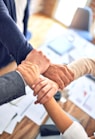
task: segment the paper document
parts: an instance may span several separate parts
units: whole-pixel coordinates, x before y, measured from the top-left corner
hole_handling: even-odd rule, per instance
[[[26,116],[34,122],[39,125],[43,122],[47,115],[47,113],[44,107],[42,106],[44,105],[39,104],[35,105],[34,103],[36,99],[37,98],[33,96],[33,90],[31,90],[27,85],[26,90],[26,95],[17,99],[15,99],[15,100],[1,106],[0,107],[0,133],[1,135],[4,131],[10,134],[12,134],[15,128],[17,123],[21,121],[24,116]]]
[[[71,88],[70,87],[69,96],[70,94],[69,99],[73,102],[80,108],[93,118],[95,119],[95,107],[94,109],[95,103],[95,82],[90,79],[86,77],[82,77],[80,78],[74,82]]]
[[[0,107],[0,134],[2,134],[5,129],[8,125],[12,119],[17,113],[17,109],[11,105],[9,104],[5,104],[1,106]]]

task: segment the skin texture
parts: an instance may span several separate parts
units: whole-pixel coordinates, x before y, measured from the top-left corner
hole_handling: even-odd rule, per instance
[[[42,92],[44,92],[41,94],[46,93],[48,94],[48,92],[53,95],[57,91],[58,87],[58,85],[54,82],[46,78],[41,76],[39,78],[39,70],[38,66],[27,61],[28,62],[22,62],[21,65],[18,66],[17,70],[20,72],[27,83],[33,90],[34,87],[34,91],[36,88],[36,92],[35,95],[38,95],[40,90]],[[61,133],[63,133],[70,127],[73,122],[67,115],[54,99],[55,98],[52,98],[48,100],[48,99],[45,101],[43,96],[40,97],[42,98],[37,98],[39,99],[36,101],[40,101],[40,99],[41,99],[42,102],[49,115],[55,123]],[[95,137],[92,136],[90,139],[95,139]],[[36,77],[34,75],[35,73]],[[31,85],[32,84],[34,85]],[[52,89],[53,88],[55,89]]]
[[[40,79],[36,80],[33,86],[32,87],[34,91],[34,95],[36,96],[37,94],[37,102],[35,103],[39,103],[43,104],[49,100],[49,99],[53,97],[60,88],[59,87],[60,82],[62,83],[63,87],[62,85],[63,88],[66,87],[69,83],[73,81],[74,77],[74,75],[66,66],[54,65],[53,67],[51,66],[50,70],[47,71],[51,74],[46,73],[50,76],[48,78],[44,78],[40,77]],[[56,89],[56,85],[57,83],[57,87]],[[49,91],[50,86],[51,88]],[[55,92],[54,90],[55,88]],[[53,72],[54,71],[56,72]],[[49,78],[51,79],[48,79]],[[60,80],[61,78],[61,81]]]
[[[95,139],[95,137],[93,136],[91,136],[90,139]]]
[[[63,133],[71,126],[73,122],[67,115],[64,111],[58,104],[54,99],[55,98],[51,98],[49,101],[44,104],[44,106],[47,111],[49,115],[52,119],[58,128],[61,133]],[[95,139],[94,135],[93,137],[92,135],[91,137],[88,138],[90,139]]]
[[[17,69],[22,75],[29,86],[33,89],[34,89],[34,95],[37,95],[37,101],[34,103],[39,103],[39,102],[43,104],[49,115],[55,123],[61,133],[63,133],[71,126],[73,122],[67,115],[54,99],[55,98],[51,97],[58,89],[58,86],[56,82],[55,84],[55,82],[48,79],[42,76],[39,77],[39,75],[40,75],[38,66],[27,61],[28,62],[22,62]],[[47,94],[49,93],[52,95],[48,98],[49,97],[45,97],[48,99],[44,99],[46,94]],[[93,136],[91,137],[90,138],[90,139],[94,139],[95,137]],[[39,97],[39,93],[41,93],[40,95]],[[36,77],[34,75],[35,73]]]
[[[42,52],[35,49],[33,49],[27,56],[25,60],[25,61],[29,61],[33,63],[34,64],[38,65],[40,73],[41,74],[43,74],[48,68],[50,64],[50,61]]]
[[[44,76],[54,81],[58,84],[60,89],[64,89],[64,87],[66,87],[70,82],[74,80],[74,75],[72,71],[70,69],[69,71],[69,67],[68,69],[66,65],[61,65],[51,64],[48,68],[44,74]]]
[[[28,61],[24,61],[17,67],[17,71],[19,71],[19,74],[20,72],[23,77],[27,85],[28,84],[31,88],[32,86],[34,82],[34,81],[38,79],[40,75],[39,68],[36,64],[32,64],[32,63]]]
[[[63,110],[57,103],[54,99],[55,98],[51,98],[49,101],[44,104],[45,109],[47,110],[49,115],[55,123],[58,128],[59,129],[61,133],[65,133],[64,132],[73,122],[67,115]]]
[[[34,64],[38,65],[40,73],[41,74],[42,74],[46,77],[56,82],[58,85],[60,89],[64,89],[64,87],[65,87],[74,79],[74,75],[71,70],[68,70],[70,69],[66,67],[68,66],[62,65],[58,65],[50,63],[50,61],[42,52],[35,49],[31,51],[27,56],[25,60],[25,61],[29,61],[33,63]]]
[[[47,101],[53,97],[51,96],[55,96],[53,95],[58,91],[58,87],[57,83],[56,83],[53,81],[45,77],[42,77],[42,76],[37,80],[35,81],[33,86],[32,87],[34,91],[34,96],[38,95],[37,96],[37,101],[35,102],[36,104],[39,103],[43,104],[47,102]]]

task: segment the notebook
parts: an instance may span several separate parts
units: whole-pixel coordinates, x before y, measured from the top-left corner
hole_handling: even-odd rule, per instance
[[[48,44],[48,48],[49,48],[55,52],[59,55],[61,55],[61,56],[65,53],[70,51],[73,47],[72,42],[68,40],[69,39],[64,36],[61,36],[59,37],[54,40],[53,40],[49,43]]]

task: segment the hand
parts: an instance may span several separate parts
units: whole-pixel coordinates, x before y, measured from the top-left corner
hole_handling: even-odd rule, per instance
[[[32,62],[34,64],[38,65],[40,73],[43,74],[48,68],[50,64],[50,60],[40,51],[38,51],[35,49],[33,49],[27,56],[25,60],[28,61]]]
[[[95,139],[94,135],[93,137],[92,135],[89,139]]]
[[[68,69],[66,65],[61,65],[51,64],[47,70],[43,75],[48,78],[54,81],[58,84],[60,89],[64,89],[64,87],[66,87],[70,82],[74,80],[74,74]]]
[[[44,77],[40,77],[39,79],[35,81],[34,85],[32,87],[34,91],[34,96],[38,95],[37,96],[37,102],[36,100],[35,104],[39,103],[44,104],[45,103],[54,96],[54,93],[55,95],[58,90],[58,85],[56,83],[49,79]]]
[[[24,61],[19,65],[18,65],[17,69],[18,73],[19,71],[20,73],[24,79],[27,84],[31,87],[32,87],[32,86],[34,82],[34,81],[38,79],[40,75],[39,69],[37,65],[33,64],[28,61]]]

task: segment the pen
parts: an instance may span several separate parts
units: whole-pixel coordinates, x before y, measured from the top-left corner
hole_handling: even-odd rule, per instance
[[[17,116],[17,113],[14,113],[16,114],[12,117],[11,121],[12,120]]]

